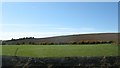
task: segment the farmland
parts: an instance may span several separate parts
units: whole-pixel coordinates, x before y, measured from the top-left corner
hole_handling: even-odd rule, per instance
[[[118,56],[118,46],[114,44],[92,44],[94,45],[88,44],[90,45],[6,45],[2,46],[2,55],[13,56],[14,56],[14,54],[17,48],[18,48],[17,54],[15,55],[19,56],[34,57],[73,57],[88,56]]]

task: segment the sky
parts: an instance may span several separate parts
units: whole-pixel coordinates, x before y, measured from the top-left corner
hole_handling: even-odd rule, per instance
[[[18,39],[16,38],[29,37],[33,37],[38,38],[55,36],[66,35],[77,34],[96,33],[105,33],[109,32],[110,33],[114,32],[118,32],[118,3],[116,2],[5,2],[3,3],[2,4],[2,23],[0,23],[2,29],[0,33],[1,35],[0,39],[5,40],[7,40],[13,38]]]
[[[119,2],[119,0],[0,0],[3,2]]]

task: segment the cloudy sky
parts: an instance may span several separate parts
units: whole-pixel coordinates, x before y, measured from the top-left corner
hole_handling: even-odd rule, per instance
[[[94,33],[100,33],[104,32],[104,33],[108,32],[112,33],[113,32],[117,32],[118,30],[118,3],[116,2],[5,2],[3,3],[2,4],[2,23],[0,23],[0,24],[2,28],[0,35],[1,33],[1,39],[5,40],[8,39],[14,38],[29,37],[35,37],[37,38],[54,36],[65,35],[75,34]]]

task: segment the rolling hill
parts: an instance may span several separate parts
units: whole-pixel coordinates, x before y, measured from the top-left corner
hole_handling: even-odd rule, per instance
[[[30,44],[35,43],[33,44],[47,43],[70,43],[75,42],[79,43],[81,41],[111,41],[118,42],[118,33],[96,33],[92,34],[82,34],[72,35],[58,36],[53,37],[39,38],[35,38],[21,39],[8,40],[4,40],[3,43],[4,44],[18,44],[16,43],[23,44]]]

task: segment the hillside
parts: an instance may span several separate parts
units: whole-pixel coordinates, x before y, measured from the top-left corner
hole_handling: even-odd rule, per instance
[[[9,40],[4,40],[3,43],[6,44],[19,44],[17,43],[22,44],[34,44],[49,43],[71,43],[75,42],[79,43],[81,41],[112,41],[117,42],[118,40],[118,33],[96,33],[94,34],[82,34],[72,35],[60,36],[50,37],[42,38],[38,38],[24,39]]]

